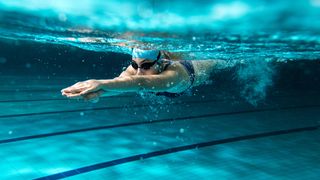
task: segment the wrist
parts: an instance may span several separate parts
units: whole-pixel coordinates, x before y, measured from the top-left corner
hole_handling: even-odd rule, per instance
[[[109,87],[108,86],[108,85],[110,81],[111,80],[99,80],[101,89],[105,91],[107,91]]]

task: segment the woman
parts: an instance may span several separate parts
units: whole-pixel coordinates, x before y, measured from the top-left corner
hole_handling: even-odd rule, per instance
[[[132,55],[132,62],[119,76],[113,79],[99,80],[94,79],[81,82],[79,82],[61,91],[63,95],[69,98],[83,99],[91,101],[97,101],[102,96],[111,96],[126,92],[132,92],[145,91],[154,93],[157,95],[163,95],[171,97],[179,96],[192,87],[202,84],[208,80],[211,73],[219,63],[220,66],[223,61],[212,60],[200,61],[189,61],[181,60],[175,61],[168,59],[168,54],[162,51],[156,50],[144,50],[136,48],[133,48]]]

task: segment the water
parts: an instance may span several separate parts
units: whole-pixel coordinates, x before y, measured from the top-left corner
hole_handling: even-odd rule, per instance
[[[320,0],[274,1],[228,0],[218,1],[157,1],[112,1],[84,0],[80,2],[58,0],[54,1],[14,0],[0,2],[0,133],[1,179],[32,179],[50,176],[51,179],[65,177],[69,179],[148,179],[152,178],[189,179],[214,177],[218,179],[317,179],[319,172],[319,127],[320,19]],[[87,79],[104,79],[116,77],[130,61],[130,51],[118,43],[130,46],[138,43],[142,46],[177,52],[185,60],[200,60],[219,59],[236,66],[216,71],[208,84],[195,88],[188,95],[172,99],[146,94],[129,93],[103,99],[95,104],[62,98],[59,89]]]
[[[0,16],[1,20],[1,37],[6,38],[29,40],[47,43],[67,44],[89,50],[103,52],[107,51],[120,52],[127,52],[126,49],[114,47],[114,43],[125,43],[132,44],[131,40],[143,42],[148,46],[160,49],[186,53],[185,58],[196,59],[208,59],[212,58],[227,59],[250,59],[257,57],[283,59],[287,60],[298,59],[319,59],[319,32],[320,28],[319,11],[320,6],[317,0],[306,1],[302,0],[293,2],[287,1],[262,1],[258,3],[249,1],[222,1],[218,3],[207,1],[201,3],[197,1],[188,1],[184,6],[180,6],[182,2],[156,1],[141,1],[137,2],[119,1],[104,2],[100,1],[83,1],[76,6],[71,2],[46,0],[41,2],[19,1],[0,1],[2,12]],[[302,13],[300,8],[306,8]]]

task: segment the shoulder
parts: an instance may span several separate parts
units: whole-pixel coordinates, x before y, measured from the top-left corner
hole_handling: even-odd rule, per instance
[[[165,62],[164,61],[164,66],[166,67],[163,73],[170,72],[175,72],[173,73],[177,74],[182,77],[189,77],[188,73],[186,69],[184,67],[179,61],[175,61],[169,60]]]
[[[162,61],[164,61],[163,63],[165,67],[167,67],[168,70],[172,69],[177,70],[184,69],[183,65],[180,63],[180,60],[171,60],[165,59]]]

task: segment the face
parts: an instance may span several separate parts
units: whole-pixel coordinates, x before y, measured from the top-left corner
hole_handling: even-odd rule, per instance
[[[150,75],[157,74],[159,73],[158,68],[159,70],[159,65],[152,60],[137,58],[133,58],[132,61],[131,66],[136,70],[136,74],[139,75]]]

